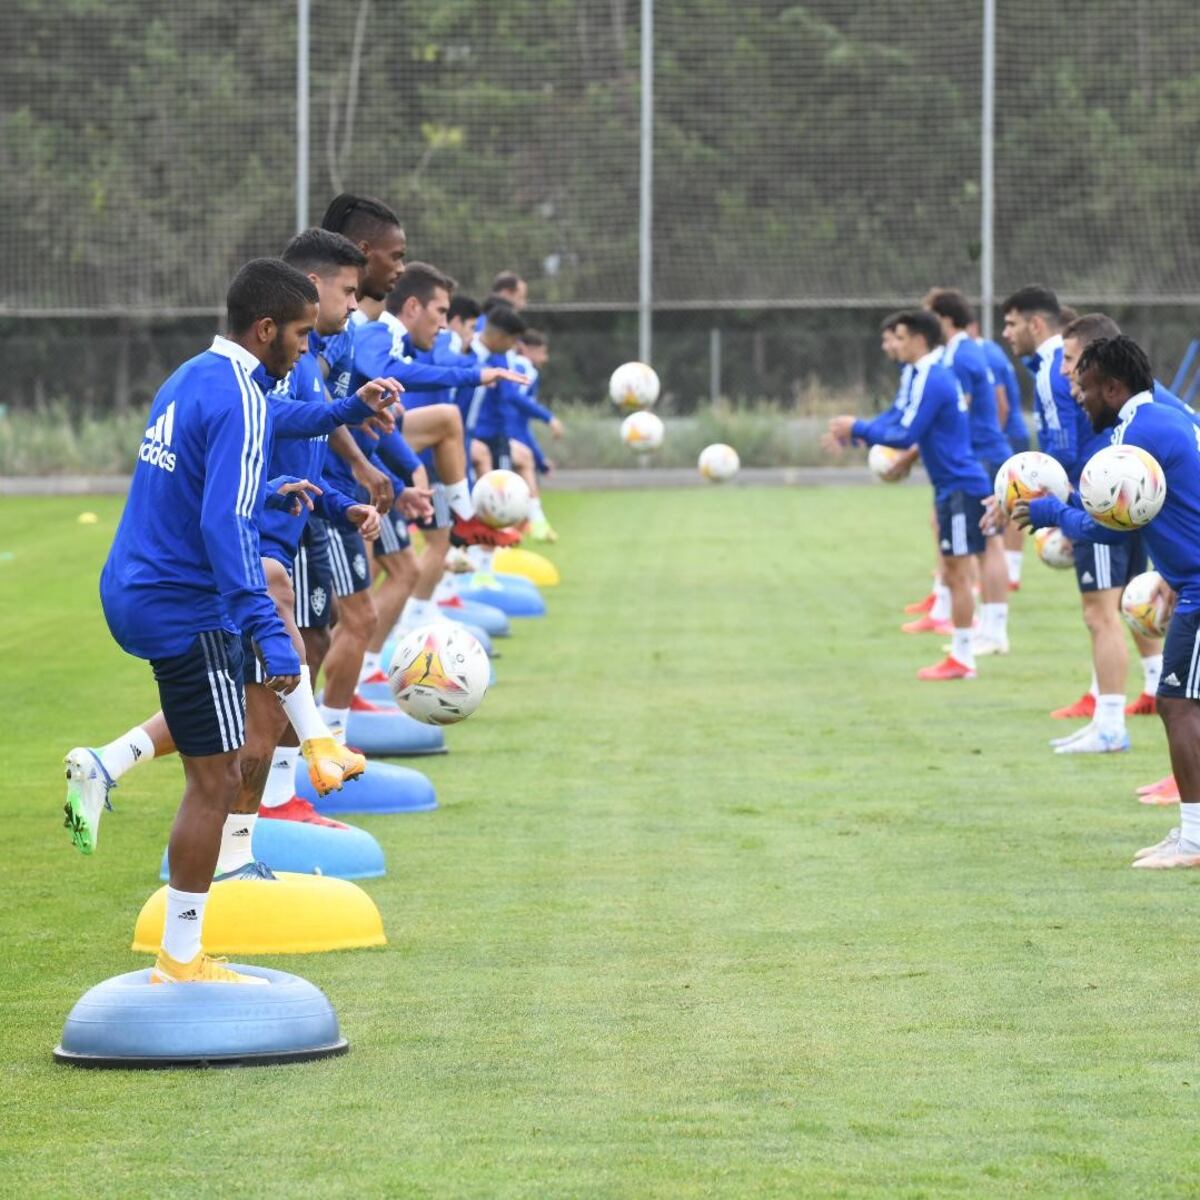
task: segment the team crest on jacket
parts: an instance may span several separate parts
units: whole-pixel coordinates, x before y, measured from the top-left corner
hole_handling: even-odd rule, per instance
[[[323,587],[318,586],[313,589],[310,596],[310,603],[314,613],[318,616],[322,614],[326,606],[327,600],[327,594]]]
[[[364,556],[360,553],[355,555],[352,565],[356,576],[360,579],[365,579],[367,576],[367,564]]]

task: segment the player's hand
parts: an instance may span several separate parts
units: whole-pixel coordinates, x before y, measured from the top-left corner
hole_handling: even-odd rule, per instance
[[[909,476],[913,467],[919,456],[919,451],[915,446],[903,452],[897,459],[896,463],[881,477],[888,482],[897,482]]]
[[[542,468],[542,473],[546,475],[552,475],[556,468],[554,461],[548,458],[544,459],[544,465]]]
[[[432,489],[425,487],[418,487],[415,483],[404,489],[396,499],[395,509],[410,521],[427,519],[433,516]]]
[[[1177,594],[1162,577],[1152,590],[1151,601],[1156,601],[1162,604],[1165,611],[1172,611],[1177,601]]]
[[[302,479],[285,484],[278,488],[278,494],[292,497],[287,509],[292,516],[298,516],[306,507],[309,512],[314,510],[313,496],[323,495],[323,489],[306,479]]]
[[[528,383],[528,379],[519,372],[508,368],[490,367],[485,367],[481,372],[480,382],[482,386],[489,387],[501,381],[505,381],[523,385]]]
[[[390,476],[366,461],[352,465],[352,472],[356,481],[368,491],[371,505],[380,513],[390,512],[395,499],[394,486]]]
[[[366,504],[356,504],[346,510],[346,517],[358,530],[365,540],[374,541],[379,537],[382,520],[380,514],[376,508]]]
[[[553,417],[549,423],[549,427],[553,437],[560,440],[564,435],[565,431],[563,424],[557,417]]]
[[[377,441],[381,435],[393,433],[397,426],[393,408],[388,408],[364,420],[360,427],[370,436]]]
[[[852,432],[855,419],[852,415],[839,415],[830,420],[828,428],[828,437],[837,442],[843,447],[849,444],[852,439]]]
[[[294,691],[300,681],[300,675],[268,675],[264,682],[264,686],[279,695],[286,695]]]
[[[366,382],[355,393],[358,398],[375,412],[380,413],[393,404],[399,404],[401,395],[404,390],[399,381],[391,377],[379,377]]]
[[[1008,522],[1008,517],[995,495],[990,495],[983,498],[984,514],[981,518],[979,524],[981,531],[989,536],[1002,530]]]
[[[1027,531],[1032,530],[1032,523],[1030,515],[1030,503],[1026,500],[1019,500],[1014,504],[1010,515],[1013,522],[1021,529]]]

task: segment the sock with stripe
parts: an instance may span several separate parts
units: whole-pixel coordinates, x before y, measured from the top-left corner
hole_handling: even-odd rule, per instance
[[[363,657],[363,665],[360,674],[360,680],[372,674],[381,669],[381,652],[377,652],[365,651]]]
[[[972,643],[972,630],[968,628],[954,628],[952,634],[951,657],[964,666],[970,668],[975,668],[976,664]]]
[[[327,729],[329,734],[344,745],[346,741],[346,727],[350,712],[349,708],[337,709],[322,704],[319,709],[319,714],[323,724]]]
[[[1098,729],[1104,734],[1119,735],[1125,732],[1125,697],[1123,693],[1098,695],[1096,709],[1093,720]]]
[[[529,507],[529,517],[533,522],[545,520],[545,517],[540,498],[540,496],[535,496],[530,498]]]
[[[951,604],[950,589],[941,581],[935,583],[933,589],[934,603],[929,615],[932,621],[949,621],[951,613]]]
[[[296,765],[300,752],[298,747],[290,746],[278,746],[273,753],[271,769],[268,775],[261,802],[261,808],[276,808],[285,805],[295,794],[295,775]]]
[[[440,613],[436,604],[433,600],[410,596],[406,602],[401,619],[402,625],[407,629],[416,628],[426,624],[438,621]]]
[[[155,757],[155,749],[153,741],[147,731],[141,726],[136,726],[125,734],[97,750],[98,757],[111,778],[115,781],[134,766],[143,761],[148,761]]]
[[[291,724],[301,742],[315,738],[328,736],[330,731],[319,713],[312,691],[310,670],[307,665],[302,665],[300,676],[300,682],[291,693],[280,697],[280,701]]]
[[[203,919],[208,893],[192,893],[178,890],[168,886],[166,890],[166,907],[162,945],[162,949],[172,958],[181,963],[189,963],[200,951]]]

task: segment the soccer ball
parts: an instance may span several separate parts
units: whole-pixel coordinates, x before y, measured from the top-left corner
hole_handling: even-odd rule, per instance
[[[1121,597],[1121,613],[1129,627],[1135,632],[1154,638],[1164,636],[1174,609],[1174,603],[1166,603],[1162,597],[1153,595],[1163,580],[1157,571],[1148,571],[1135,576],[1126,586]]]
[[[723,443],[708,445],[701,453],[698,462],[698,469],[703,478],[712,482],[724,482],[733,478],[740,470],[740,459],[735,449]]]
[[[997,500],[1006,513],[1011,515],[1013,507],[1018,501],[1027,501],[1050,494],[1065,502],[1070,492],[1069,480],[1061,464],[1051,456],[1037,451],[1027,451],[1013,455],[1002,464],[995,477],[994,492]]]
[[[404,636],[395,649],[388,671],[389,684],[397,704],[408,715],[425,724],[446,725],[462,721],[478,708],[489,688],[490,667],[486,653],[478,640],[460,624],[449,622],[440,622],[416,628]]]
[[[901,450],[878,443],[871,446],[867,458],[867,465],[878,479],[892,484],[900,480],[887,477],[888,473],[893,469],[903,453]]]
[[[528,516],[530,501],[529,489],[524,480],[517,473],[504,469],[496,469],[485,474],[477,480],[472,490],[472,501],[478,518],[492,528],[505,528],[522,523]]]
[[[1159,463],[1150,454],[1136,446],[1119,444],[1103,448],[1090,459],[1081,473],[1079,491],[1085,510],[1099,523],[1109,528],[1120,530],[1130,530],[1142,527],[1152,520],[1161,510],[1167,494],[1165,475]]]
[[[660,391],[659,377],[652,367],[642,362],[634,361],[621,365],[612,373],[609,383],[609,395],[614,405],[623,412],[653,407],[659,397]]]
[[[1036,551],[1041,561],[1048,566],[1057,569],[1065,569],[1074,566],[1073,544],[1058,527],[1047,527],[1038,530],[1034,536],[1034,540]]]
[[[625,418],[620,427],[620,435],[623,442],[632,449],[641,452],[655,450],[661,446],[664,438],[664,425],[660,418],[648,411],[635,411]]]

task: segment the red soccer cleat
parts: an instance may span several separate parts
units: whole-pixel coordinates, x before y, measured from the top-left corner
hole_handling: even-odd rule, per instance
[[[953,632],[953,625],[948,621],[938,621],[926,615],[901,626],[901,631],[909,634],[934,633],[943,636],[950,636]]]
[[[482,545],[496,547],[515,546],[520,540],[519,534],[511,529],[494,529],[476,517],[467,520],[460,517],[455,520],[451,530],[451,542],[456,545]]]
[[[364,698],[356,691],[352,698],[350,712],[375,713],[389,713],[394,712],[393,707],[377,704]]]
[[[903,611],[907,614],[911,614],[916,615],[929,613],[932,609],[936,599],[935,595],[931,592],[921,601],[908,604],[905,606]]]
[[[1175,782],[1172,774],[1168,776],[1156,781],[1152,784],[1139,786],[1135,791],[1138,796],[1162,790],[1168,787],[1173,787]]]
[[[381,669],[376,669],[368,675],[360,679],[359,686],[370,684],[384,684],[388,682],[388,677],[385,671]]]
[[[455,594],[448,599],[438,601],[438,606],[441,608],[462,610],[466,607],[460,595]]]
[[[1155,695],[1143,692],[1124,709],[1127,716],[1138,715],[1157,715],[1157,707]]]
[[[1095,715],[1096,702],[1095,697],[1089,692],[1071,705],[1054,710],[1049,715],[1054,719],[1090,719]]]
[[[1154,789],[1138,795],[1138,801],[1144,805],[1153,806],[1172,806],[1180,803],[1181,797],[1173,775],[1160,782],[1161,786],[1156,786]]]
[[[938,681],[976,678],[977,674],[975,667],[967,667],[952,656],[948,655],[940,663],[918,670],[917,679],[929,681]]]
[[[348,829],[348,825],[325,817],[318,813],[310,802],[298,796],[294,796],[283,805],[271,807],[260,806],[258,817],[299,822],[337,829]]]
[[[1008,583],[1008,591],[1011,593],[1019,591],[1021,587],[1021,583],[1018,581],[1014,581],[1010,580]]]

